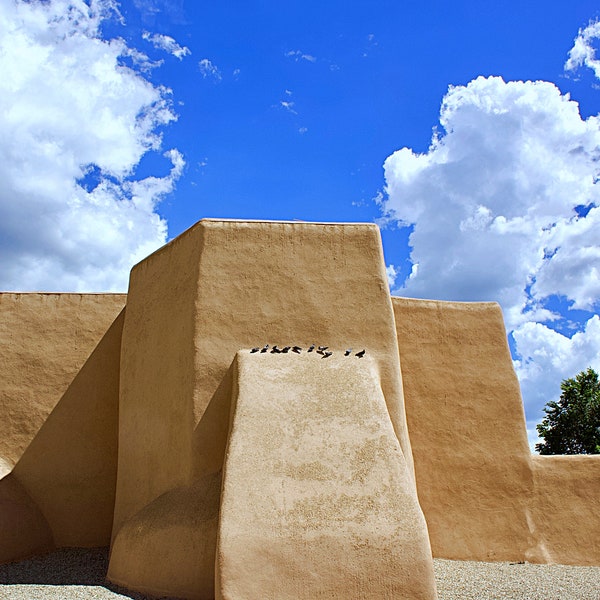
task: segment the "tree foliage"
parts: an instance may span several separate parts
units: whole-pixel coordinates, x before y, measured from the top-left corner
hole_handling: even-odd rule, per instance
[[[537,425],[537,432],[544,442],[536,444],[536,450],[542,455],[559,454],[600,454],[600,384],[598,374],[590,367],[586,371],[582,371],[573,378],[563,380],[561,384],[562,392],[559,401],[549,401],[544,408],[546,415],[541,423]]]

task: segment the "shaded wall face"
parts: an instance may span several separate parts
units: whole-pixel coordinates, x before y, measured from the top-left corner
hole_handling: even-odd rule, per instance
[[[530,509],[533,491],[533,475],[519,386],[513,369],[500,307],[492,303],[467,304],[393,298],[403,379],[408,424],[413,451],[419,499],[427,521],[434,556],[453,559],[474,560],[524,560],[537,542]]]
[[[107,545],[110,541],[112,527],[117,465],[119,375],[119,361],[124,309],[111,325],[79,371],[17,463],[12,473],[28,492],[44,515],[52,532],[57,547],[80,546],[86,547]]]
[[[54,546],[54,542],[51,529],[39,508],[23,487],[11,473],[0,479],[0,563],[9,562],[51,550]]]
[[[136,266],[131,272],[120,360],[119,447],[116,501],[113,537],[123,522],[161,494],[190,482],[191,464],[190,451],[194,426],[195,365],[196,305],[198,282],[198,257],[202,250],[202,235],[187,235],[183,234]]]
[[[5,472],[15,464],[125,304],[126,296],[121,294],[72,294],[0,293],[0,415],[0,470],[4,461]]]
[[[0,561],[9,561],[45,551],[55,546],[100,546],[110,542],[116,474],[119,358],[125,296],[105,294],[0,294],[0,410],[6,411],[0,421],[0,444],[10,460],[6,462],[12,473],[0,479]]]

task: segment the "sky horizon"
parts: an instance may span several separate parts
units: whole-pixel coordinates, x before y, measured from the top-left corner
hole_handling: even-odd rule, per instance
[[[293,2],[283,5],[274,1],[201,3],[184,0],[0,0],[0,153],[0,291],[126,291],[130,267],[202,218],[224,218],[379,223],[392,294],[455,301],[498,301],[502,307],[515,368],[521,384],[530,443],[534,443],[544,404],[560,396],[560,381],[591,366],[600,372],[600,56],[600,9],[593,1],[480,4],[470,0],[417,2]]]

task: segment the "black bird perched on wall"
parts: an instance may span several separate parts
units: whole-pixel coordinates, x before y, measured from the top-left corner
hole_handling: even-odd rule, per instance
[[[331,356],[334,353],[330,351],[328,352],[323,351],[325,352],[322,352],[322,358],[327,358]]]
[[[299,354],[301,353],[302,348],[298,346],[294,346],[292,349],[292,352]]]
[[[271,353],[281,353],[281,349],[278,348],[276,344],[271,350]]]
[[[255,347],[250,350],[250,353],[255,353],[259,351],[259,348],[257,347]]]
[[[261,353],[263,353],[267,352],[268,348],[269,348],[269,344],[267,344],[261,349]]]
[[[365,354],[366,350],[365,349],[361,350],[363,351],[357,352],[355,356],[362,358]]]
[[[345,351],[344,356],[349,356],[351,354],[352,350],[352,348],[349,348]]]
[[[313,351],[315,347],[315,345],[313,344],[308,348],[307,352],[309,352],[309,353]]]
[[[290,346],[288,346],[284,347],[281,351],[283,353],[288,353],[291,348]]]
[[[324,351],[328,349],[328,346],[319,346],[318,349],[320,351]]]

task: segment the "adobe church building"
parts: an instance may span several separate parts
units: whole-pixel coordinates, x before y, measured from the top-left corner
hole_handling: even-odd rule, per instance
[[[0,304],[0,563],[63,547],[111,546],[108,581],[140,592],[193,599],[254,600],[436,598],[432,558],[600,565],[600,456],[532,456],[528,447],[520,388],[513,369],[500,307],[494,303],[455,303],[390,297],[379,232],[375,225],[203,220],[132,268],[128,294],[2,293]]]

